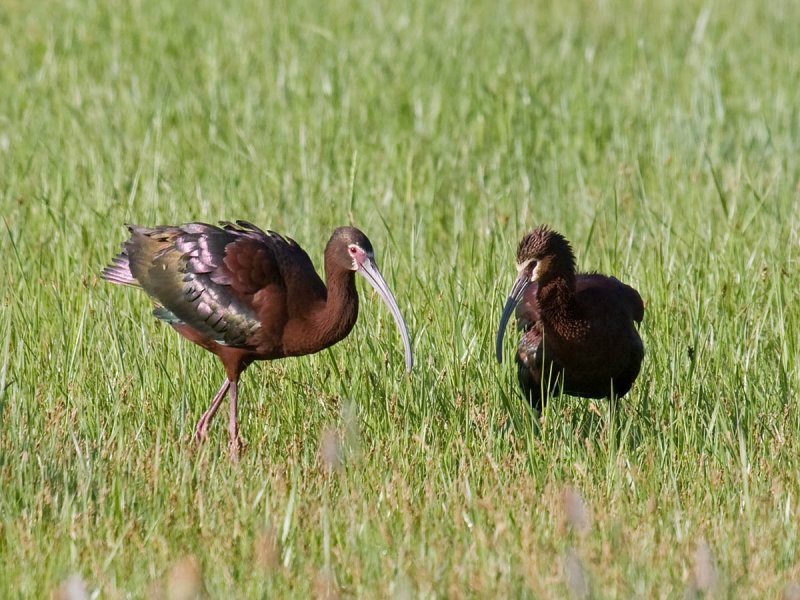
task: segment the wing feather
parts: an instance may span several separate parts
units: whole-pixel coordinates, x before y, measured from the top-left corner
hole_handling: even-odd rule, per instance
[[[209,338],[230,346],[249,347],[261,327],[254,301],[255,293],[272,285],[285,291],[288,277],[296,270],[312,271],[324,293],[324,287],[315,272],[307,255],[294,241],[273,232],[265,232],[249,222],[238,221],[234,223],[222,222],[219,227],[204,223],[191,223],[176,227],[159,227],[149,228],[130,226],[131,236],[124,246],[124,255],[128,258],[131,275],[157,303],[156,315],[169,321],[186,323]]]

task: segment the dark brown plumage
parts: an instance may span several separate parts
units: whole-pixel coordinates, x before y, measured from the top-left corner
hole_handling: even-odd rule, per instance
[[[643,345],[636,326],[643,319],[644,305],[638,292],[615,278],[593,273],[576,275],[574,254],[568,241],[561,234],[541,225],[521,240],[517,254],[517,275],[502,316],[496,343],[497,361],[502,362],[502,342],[505,329],[511,314],[516,309],[517,322],[521,335],[516,356],[520,384],[524,395],[537,410],[541,410],[545,397],[560,391],[572,395],[590,398],[621,397],[629,391],[639,372],[644,353]]]
[[[155,227],[128,226],[130,237],[123,245],[123,250],[102,273],[103,278],[113,283],[141,287],[156,303],[154,315],[167,322],[183,336],[218,356],[228,376],[197,425],[196,436],[198,442],[206,437],[209,425],[226,394],[230,394],[229,434],[232,456],[236,457],[240,448],[237,414],[238,382],[241,374],[251,362],[315,353],[336,343],[348,335],[358,318],[358,299],[354,277],[356,273],[364,276],[386,302],[400,330],[406,353],[406,367],[410,371],[412,364],[411,350],[405,325],[394,298],[374,263],[371,243],[361,231],[352,227],[340,227],[334,231],[325,249],[324,262],[327,286],[318,276],[306,252],[293,240],[271,231],[265,232],[246,221],[215,226],[203,223]]]

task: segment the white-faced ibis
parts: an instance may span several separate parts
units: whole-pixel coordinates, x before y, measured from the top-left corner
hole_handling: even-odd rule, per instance
[[[406,370],[412,369],[411,347],[405,324],[394,297],[374,262],[372,244],[361,231],[352,227],[339,227],[332,234],[324,252],[325,284],[318,276],[306,252],[293,240],[271,231],[265,232],[248,222],[220,223],[220,227],[202,223],[153,227],[128,226],[130,237],[124,242],[122,251],[102,273],[102,277],[112,283],[142,288],[156,304],[154,315],[170,324],[179,334],[216,355],[222,361],[227,377],[195,428],[197,442],[204,440],[210,424],[226,394],[230,395],[229,432],[231,454],[236,459],[240,448],[237,413],[238,385],[240,376],[251,362],[315,353],[336,343],[348,335],[357,320],[358,300],[354,276],[359,273],[373,286],[388,307],[400,331],[405,351]]]
[[[544,398],[560,391],[571,395],[590,398],[621,397],[629,391],[640,370],[645,350],[635,324],[643,320],[644,306],[638,291],[614,278],[594,273],[576,274],[575,258],[569,242],[560,234],[541,225],[522,239],[517,250],[517,275],[501,317],[496,343],[497,360],[502,363],[502,342],[507,323],[515,307],[518,326],[521,334],[516,356],[519,380],[523,393],[535,409],[541,410]]]

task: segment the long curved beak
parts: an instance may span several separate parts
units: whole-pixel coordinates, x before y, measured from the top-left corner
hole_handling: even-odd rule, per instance
[[[391,313],[395,321],[400,332],[404,347],[406,368],[407,372],[411,372],[413,365],[413,360],[410,342],[406,326],[396,301],[385,280],[375,264],[370,258],[366,258],[360,265],[357,272],[362,275],[379,294]]]
[[[502,314],[496,340],[496,357],[498,363],[502,363],[502,345],[506,328],[509,320],[516,307],[519,303],[526,289],[531,282],[523,271],[518,276],[513,285]]]

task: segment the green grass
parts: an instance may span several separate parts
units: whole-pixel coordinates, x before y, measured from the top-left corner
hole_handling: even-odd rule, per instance
[[[35,2],[6,0],[0,17],[0,597],[44,597],[74,574],[101,597],[179,596],[176,585],[202,585],[210,596],[492,597],[556,598],[585,591],[595,598],[776,597],[800,576],[800,408],[800,172],[799,3],[791,2],[681,1],[467,2],[156,2],[151,0]],[[195,451],[192,428],[223,378],[216,360],[153,319],[144,294],[107,285],[97,275],[125,237],[124,221],[146,224],[244,218],[297,238],[318,266],[331,228],[351,221],[371,236],[379,265],[394,289],[413,337],[417,367],[410,377],[403,374],[402,348],[389,313],[364,285],[360,321],[348,339],[319,355],[252,366],[244,376],[240,420],[248,448],[238,468],[227,461],[224,417],[213,424],[210,443]],[[517,389],[513,363],[495,364],[492,341],[513,270],[515,245],[524,231],[544,221],[572,239],[581,268],[611,272],[639,289],[647,305],[642,331],[647,353],[638,383],[612,415],[607,404],[564,397],[551,401],[539,432]],[[321,440],[341,453],[342,467],[331,471],[320,457]]]

